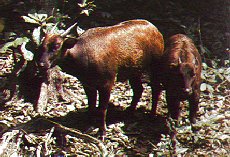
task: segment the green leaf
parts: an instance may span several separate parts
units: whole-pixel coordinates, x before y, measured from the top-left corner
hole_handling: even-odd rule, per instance
[[[36,14],[28,14],[29,17],[37,21],[40,21],[41,22],[47,19],[48,15],[46,14],[40,14],[34,13]]]
[[[24,42],[21,46],[21,50],[23,54],[24,59],[28,61],[32,61],[33,59],[34,54],[30,51],[25,48],[25,46],[27,43],[28,42]]]
[[[206,83],[202,83],[200,87],[200,90],[203,91],[201,92],[206,91],[210,93],[213,93],[214,90],[212,86]]]
[[[34,19],[31,18],[26,16],[22,16],[22,17],[24,20],[24,21],[28,23],[39,24],[39,22]]]
[[[200,87],[200,89],[202,92],[206,90],[207,88],[207,84],[206,83],[202,83]]]
[[[186,152],[189,148],[177,148],[176,152],[178,153],[176,154],[181,154]]]
[[[37,17],[37,13],[33,13],[35,14],[28,14],[28,18],[29,17],[37,21],[38,20],[39,20]]]
[[[46,14],[37,14],[38,19],[41,21],[45,21],[47,19],[48,15]]]
[[[208,69],[208,65],[206,63],[202,63],[202,66],[204,70]]]
[[[211,85],[207,84],[207,90],[209,93],[213,93],[214,91],[213,87]]]
[[[30,40],[26,37],[22,37],[24,38],[17,38],[16,40],[6,43],[0,50],[1,53],[5,53],[10,47],[15,47],[15,48],[21,45],[25,42],[28,42]]]
[[[41,33],[41,27],[37,27],[39,28],[35,28],[33,31],[32,37],[34,42],[38,45],[36,46],[40,45],[41,41],[41,35],[40,37]]]
[[[87,6],[86,0],[83,0],[82,3],[78,3],[78,5],[82,8]]]
[[[85,10],[82,10],[80,14],[84,14],[88,16],[89,16],[89,10],[83,9]]]

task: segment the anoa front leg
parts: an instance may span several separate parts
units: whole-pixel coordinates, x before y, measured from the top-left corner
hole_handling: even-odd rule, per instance
[[[85,84],[83,84],[83,87],[87,96],[88,102],[88,108],[89,114],[95,115],[94,114],[96,113],[96,109],[97,95],[97,91],[95,87],[91,87]]]
[[[190,123],[193,123],[193,125],[196,121],[197,114],[199,103],[200,95],[200,91],[194,91],[194,92],[189,99],[189,113],[190,111],[189,116]]]
[[[178,120],[180,112],[180,100],[174,95],[170,93],[173,91],[168,92],[170,91],[166,91],[166,98],[168,109],[168,113],[170,117],[176,121],[176,127],[178,124]]]
[[[106,87],[104,87],[98,90],[99,92],[99,133],[101,137],[102,141],[104,141],[106,134],[106,120],[107,112],[110,96],[111,91],[112,87],[112,84]]]

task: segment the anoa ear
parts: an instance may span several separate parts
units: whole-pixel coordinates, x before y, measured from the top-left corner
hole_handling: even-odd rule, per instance
[[[178,69],[179,65],[178,63],[169,63],[171,64],[167,64],[169,65],[167,66],[170,70],[174,70]]]
[[[176,63],[171,63],[168,65],[172,68],[178,66],[178,64]]]
[[[63,43],[63,47],[61,48],[65,49],[69,49],[73,48],[76,43],[77,43],[77,39],[75,38],[66,38]]]
[[[198,59],[195,57],[194,56],[192,63],[195,65],[196,69],[199,65]]]

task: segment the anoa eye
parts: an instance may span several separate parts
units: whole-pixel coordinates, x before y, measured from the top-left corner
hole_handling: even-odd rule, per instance
[[[193,77],[195,76],[195,73],[192,69],[189,73],[190,76]]]
[[[59,49],[61,46],[61,44],[60,43],[56,43],[54,46],[55,49]]]
[[[57,50],[61,47],[61,44],[59,43],[54,43],[50,45],[49,50],[53,52]]]
[[[61,45],[58,43],[56,43],[52,45],[51,48],[52,50],[56,50],[60,48]]]

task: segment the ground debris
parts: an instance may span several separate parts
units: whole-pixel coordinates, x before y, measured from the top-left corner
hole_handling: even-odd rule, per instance
[[[71,156],[120,156],[124,155],[133,156],[147,156],[151,155],[158,156],[168,156],[172,155],[183,156],[228,156],[229,152],[230,134],[230,125],[229,120],[230,116],[229,107],[230,102],[229,97],[229,80],[227,78],[229,68],[222,68],[219,79],[224,79],[216,82],[212,80],[215,74],[219,70],[211,68],[205,70],[203,79],[208,78],[204,83],[211,86],[214,90],[207,88],[201,93],[200,106],[198,114],[197,123],[191,126],[188,120],[187,102],[183,103],[179,125],[176,129],[175,139],[172,140],[166,118],[167,112],[164,91],[161,95],[156,117],[150,116],[149,111],[151,108],[151,90],[147,83],[143,85],[145,89],[141,100],[138,104],[138,110],[132,114],[126,112],[125,108],[129,106],[132,98],[132,91],[128,83],[116,83],[112,91],[111,98],[111,103],[108,110],[107,125],[108,123],[107,135],[107,139],[103,142],[99,140],[98,135],[97,121],[89,121],[87,110],[87,99],[83,89],[79,81],[76,78],[61,72],[65,79],[63,82],[64,99],[58,101],[57,99],[53,100],[50,96],[47,101],[47,105],[43,112],[42,116],[34,111],[34,106],[30,103],[26,103],[23,99],[19,100],[11,100],[6,103],[6,109],[0,112],[0,156],[48,156],[52,155]],[[176,147],[172,147],[173,143],[176,143]]]

